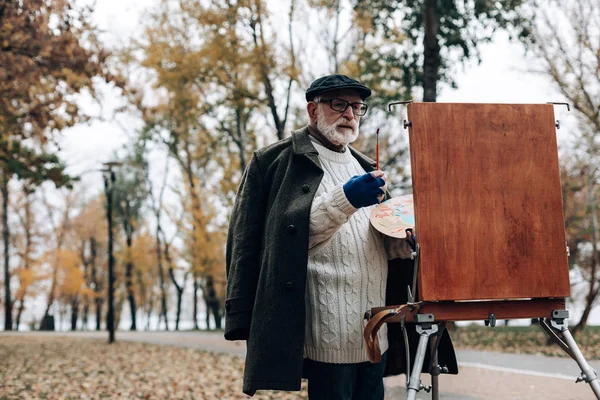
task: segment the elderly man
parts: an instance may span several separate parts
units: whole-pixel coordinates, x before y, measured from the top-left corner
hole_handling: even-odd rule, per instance
[[[348,146],[359,136],[359,121],[369,108],[364,102],[371,94],[371,90],[357,81],[344,75],[335,74],[316,79],[306,91],[307,109],[311,124],[281,141],[255,152],[243,176],[231,218],[227,247],[227,292],[225,338],[229,340],[247,340],[247,352],[243,391],[252,396],[258,389],[299,390],[301,377],[308,378],[309,399],[384,399],[383,378],[388,346],[387,331],[384,327],[379,333],[382,362],[369,364],[363,338],[363,312],[373,307],[385,305],[389,260],[410,258],[411,250],[407,241],[384,237],[369,224],[370,208],[382,201],[386,192],[386,174],[375,169],[374,161]],[[395,283],[398,291],[404,291],[409,277]],[[403,359],[401,355],[391,357],[394,364]],[[402,353],[403,344],[393,347]]]

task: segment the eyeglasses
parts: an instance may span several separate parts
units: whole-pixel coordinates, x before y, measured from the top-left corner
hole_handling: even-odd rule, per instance
[[[355,116],[364,116],[368,110],[368,106],[365,104],[360,102],[352,103],[340,98],[334,98],[330,99],[317,101],[320,103],[329,103],[331,110],[342,113],[346,111],[346,109],[350,106]]]

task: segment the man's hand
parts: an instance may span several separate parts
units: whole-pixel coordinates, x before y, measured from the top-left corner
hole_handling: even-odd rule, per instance
[[[416,251],[416,238],[414,234],[414,232],[412,228],[409,228],[405,229],[406,236],[406,240],[411,248],[412,252]]]
[[[385,191],[387,188],[385,181],[386,175],[381,171],[377,170],[360,176],[353,176],[343,187],[344,192],[349,202],[356,208],[366,207],[381,202],[385,196]]]
[[[371,174],[376,178],[380,178],[384,180],[385,183],[388,179],[387,175],[382,171],[380,170],[375,170],[377,171],[372,171]],[[387,184],[385,184],[385,185],[381,187],[383,193],[378,196],[378,203],[381,203],[385,198],[385,193],[387,190]]]

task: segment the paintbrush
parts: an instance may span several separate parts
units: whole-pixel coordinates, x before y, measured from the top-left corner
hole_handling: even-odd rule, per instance
[[[380,129],[378,127],[376,134],[376,169],[379,170],[379,139],[378,141],[379,135],[379,131]]]

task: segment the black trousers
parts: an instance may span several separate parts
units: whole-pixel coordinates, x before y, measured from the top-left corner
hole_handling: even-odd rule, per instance
[[[382,355],[382,362],[375,364],[368,362],[353,364],[342,364],[324,363],[306,359],[304,361],[304,370],[305,376],[308,380],[308,392],[310,400],[384,400],[384,392],[383,375],[387,353]]]

